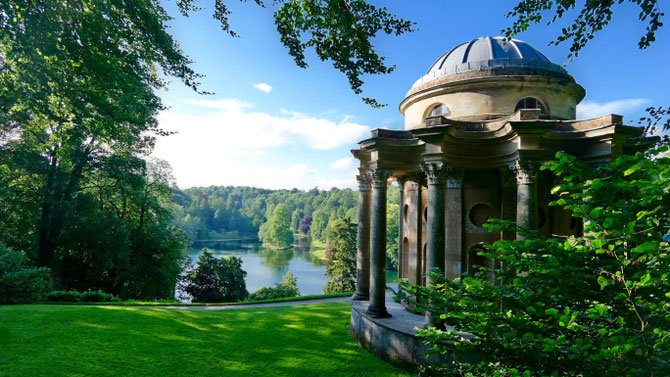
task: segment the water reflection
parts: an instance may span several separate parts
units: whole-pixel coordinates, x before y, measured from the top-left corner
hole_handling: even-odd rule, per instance
[[[211,241],[194,243],[189,255],[195,264],[202,248],[206,247],[216,256],[236,255],[242,259],[242,267],[247,273],[246,282],[247,290],[251,293],[262,287],[270,287],[282,281],[282,277],[289,271],[296,276],[299,289],[302,295],[309,295],[320,294],[327,281],[325,274],[326,267],[321,260],[311,255],[308,239],[299,239],[297,245],[290,249],[281,250],[263,247],[259,242],[219,241]]]
[[[242,259],[242,267],[247,273],[246,282],[247,290],[251,293],[262,287],[270,287],[281,282],[284,275],[290,271],[296,276],[298,285],[301,295],[320,295],[328,280],[325,275],[327,263],[312,254],[308,238],[299,238],[293,248],[280,250],[271,248],[263,247],[261,243],[250,241],[207,241],[194,243],[189,255],[195,265],[202,248],[207,247],[214,256],[236,255]],[[393,282],[396,278],[395,271],[388,271],[387,280]]]

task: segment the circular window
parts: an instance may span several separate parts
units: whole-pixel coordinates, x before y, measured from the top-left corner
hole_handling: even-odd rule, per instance
[[[479,227],[483,226],[489,218],[491,218],[493,214],[492,208],[487,205],[482,203],[478,203],[473,206],[470,210],[468,216],[471,223]]]
[[[408,204],[406,204],[404,205],[403,214],[403,218],[406,223],[408,220],[408,216],[409,208]]]

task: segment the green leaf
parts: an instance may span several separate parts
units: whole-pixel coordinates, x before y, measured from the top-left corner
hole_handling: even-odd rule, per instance
[[[635,255],[652,251],[658,250],[658,242],[650,241],[648,241],[631,250],[631,253]]]
[[[641,277],[640,282],[642,284],[647,284],[651,279],[651,277],[649,273],[646,274]]]
[[[633,166],[624,171],[624,176],[628,176],[632,174],[636,171],[640,169],[640,164],[637,164]]]

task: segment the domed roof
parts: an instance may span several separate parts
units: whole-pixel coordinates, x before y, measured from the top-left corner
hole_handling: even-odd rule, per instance
[[[501,69],[528,69],[548,71],[570,76],[564,68],[550,61],[546,56],[530,45],[522,41],[503,37],[482,37],[459,45],[443,55],[432,65],[426,74],[412,86],[415,87],[424,83],[443,77],[468,72]]]

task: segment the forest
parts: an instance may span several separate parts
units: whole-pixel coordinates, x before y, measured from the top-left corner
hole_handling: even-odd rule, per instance
[[[350,189],[332,188],[326,191],[315,188],[305,191],[296,189],[286,190],[273,190],[251,187],[219,186],[204,187],[181,190],[173,186],[173,201],[172,224],[181,229],[192,242],[209,240],[233,239],[237,238],[258,239],[270,244],[266,237],[273,215],[278,216],[283,211],[285,219],[281,227],[295,234],[310,236],[312,241],[325,242],[328,228],[338,219],[345,218],[355,225],[358,219],[358,192]],[[390,268],[395,268],[397,259],[398,212],[399,188],[392,185],[388,189],[387,246]]]

